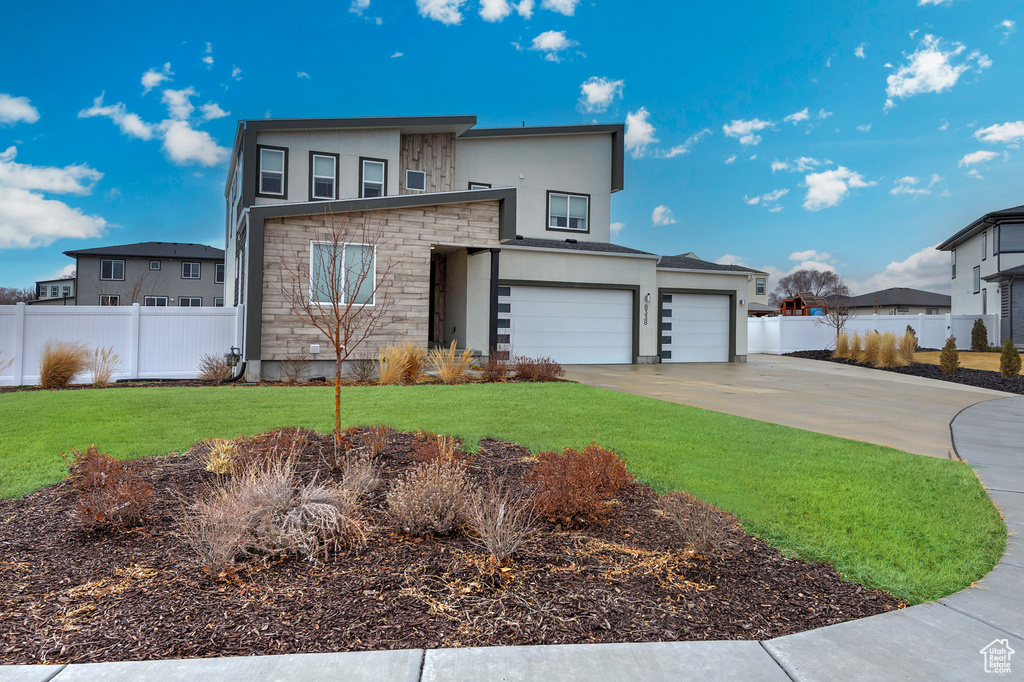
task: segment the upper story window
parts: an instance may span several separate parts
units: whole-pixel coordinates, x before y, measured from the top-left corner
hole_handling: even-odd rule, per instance
[[[954,248],[951,252],[951,260],[952,278],[955,279],[956,277],[956,251]]]
[[[1018,223],[1016,224],[1004,224],[998,227],[998,253],[1020,253],[1024,252],[1024,223]]]
[[[201,265],[199,262],[182,262],[182,279],[200,279]]]
[[[982,261],[985,261],[987,258],[987,232],[982,232],[982,241],[981,243],[982,247]]]
[[[424,191],[426,188],[426,175],[425,171],[407,169],[406,174],[405,185],[407,190],[416,191]]]
[[[310,200],[321,199],[332,200],[337,198],[337,182],[339,159],[339,155],[311,151],[310,156]]]
[[[938,315],[940,314],[939,309],[940,308],[926,308],[926,314],[929,315]]]
[[[310,287],[311,302],[329,304],[340,295],[339,304],[345,305],[350,301],[355,305],[375,306],[374,293],[376,279],[375,264],[375,249],[374,245],[352,244],[339,245],[329,242],[311,242]]]
[[[286,198],[286,183],[287,149],[272,147],[259,147],[259,160],[258,195],[272,197]]]
[[[57,286],[51,286],[51,297],[55,297],[53,298],[59,297],[59,287]]]
[[[40,285],[38,288],[38,292],[37,297],[40,298],[45,298],[47,295],[47,286],[45,285]]]
[[[222,263],[215,263],[215,278],[214,282],[220,284],[224,284],[225,274],[225,265]]]
[[[979,293],[981,289],[981,285],[980,266],[975,266],[973,269],[973,291],[975,294]]]
[[[756,278],[755,282],[756,290],[756,295],[764,295],[766,292],[766,278]]]
[[[380,197],[385,195],[386,180],[387,174],[387,160],[360,158],[360,197],[368,198],[373,197]]]
[[[100,275],[100,280],[124,280],[124,260],[101,260]]]
[[[62,289],[62,296],[66,298],[71,296],[71,287],[69,286],[63,286]]]
[[[483,189],[487,189],[491,188],[491,184],[487,183],[475,182],[468,182],[468,190]]]
[[[161,261],[157,260],[149,260],[149,269],[152,271],[157,271],[161,269]]]
[[[548,229],[589,232],[589,195],[580,195],[548,191]]]

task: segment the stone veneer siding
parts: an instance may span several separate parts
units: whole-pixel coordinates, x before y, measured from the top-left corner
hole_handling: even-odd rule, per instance
[[[376,253],[378,277],[388,262],[392,264],[390,294],[393,302],[387,317],[378,328],[352,355],[352,359],[374,357],[379,347],[409,340],[426,347],[428,341],[430,249],[431,244],[477,248],[498,248],[499,201],[491,201],[335,214],[335,220],[350,220],[354,226],[352,242],[358,242],[364,216],[369,220],[372,231],[383,221],[384,242],[378,245]],[[309,359],[333,360],[334,350],[320,332],[293,314],[282,291],[284,273],[281,264],[284,258],[303,259],[308,270],[311,241],[319,240],[324,228],[324,217],[314,215],[267,219],[265,223],[265,240],[261,351],[261,360],[282,360],[314,343],[321,343],[321,353]],[[308,281],[302,287],[308,292]]]
[[[429,193],[452,191],[455,172],[455,135],[448,133],[438,134],[405,134],[401,136],[399,171],[399,194],[417,194],[422,192],[407,190],[405,186],[405,169],[420,170],[426,172],[426,184],[424,192]]]

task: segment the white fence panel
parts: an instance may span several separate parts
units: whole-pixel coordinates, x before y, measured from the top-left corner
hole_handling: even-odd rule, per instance
[[[0,363],[13,360],[10,366],[0,371],[0,385],[37,384],[43,347],[50,341],[65,341],[81,343],[90,349],[111,347],[120,360],[113,379],[163,378],[174,379],[195,378],[202,354],[226,354],[232,346],[239,345],[240,325],[236,308],[173,308],[130,306],[121,307],[97,306],[0,306]],[[92,381],[91,373],[75,377],[78,382]]]

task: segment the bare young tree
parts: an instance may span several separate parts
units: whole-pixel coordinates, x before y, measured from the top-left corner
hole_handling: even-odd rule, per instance
[[[817,323],[830,327],[834,332],[834,337],[837,342],[840,335],[844,333],[846,324],[851,316],[849,301],[849,288],[840,276],[836,276],[836,282],[830,293],[821,295],[827,302],[827,309],[824,315],[816,318]]]
[[[775,288],[769,295],[769,303],[774,306],[780,305],[781,301],[802,292],[806,292],[829,299],[837,295],[848,296],[850,292],[848,287],[837,273],[830,271],[824,271],[808,269],[802,269],[779,279]]]
[[[339,441],[341,432],[340,391],[343,362],[370,336],[387,317],[392,304],[390,293],[394,261],[377,262],[377,248],[388,242],[382,221],[372,223],[366,215],[356,217],[344,214],[325,213],[322,225],[317,231],[307,257],[306,253],[284,248],[285,256],[282,260],[281,293],[297,318],[319,330],[327,339],[335,351],[335,441]]]

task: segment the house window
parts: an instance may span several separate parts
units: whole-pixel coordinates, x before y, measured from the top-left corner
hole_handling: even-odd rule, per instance
[[[57,286],[51,286],[51,297],[55,297],[53,298],[59,297],[59,287]]]
[[[426,174],[424,171],[414,170],[406,170],[406,189],[413,191],[424,191],[426,188]]]
[[[980,291],[980,266],[975,266],[973,269],[973,293],[978,294]]]
[[[998,236],[999,244],[998,242],[999,253],[1020,253],[1024,252],[1024,224],[1006,224],[999,226]]]
[[[982,261],[985,261],[987,258],[987,232],[982,232]]]
[[[199,262],[182,262],[182,279],[200,279],[201,266]]]
[[[766,292],[766,278],[756,278],[755,282],[756,288],[756,295],[764,295]]]
[[[47,286],[45,285],[40,285],[38,288],[38,298],[45,298],[47,295]]]
[[[144,299],[144,306],[153,306],[166,307],[168,304],[168,298],[164,296],[145,296]]]
[[[215,283],[222,284],[224,283],[225,275],[225,267],[224,263],[215,263]]]
[[[548,191],[548,229],[580,231],[588,232],[589,195],[574,195]]]
[[[327,242],[311,242],[310,291],[311,301],[315,303],[333,303],[332,299],[340,297],[339,304],[346,304],[350,301],[355,305],[375,305],[374,292],[376,279],[375,262],[375,249],[374,245],[352,244],[337,245]]]
[[[491,184],[486,183],[474,182],[468,182],[468,189],[470,190],[483,189],[487,189],[491,188]]]
[[[99,306],[119,306],[119,295],[100,295],[99,300]]]
[[[926,314],[929,315],[936,315],[940,314],[939,309],[937,308],[926,308]]]
[[[337,198],[336,191],[339,159],[338,155],[310,152],[310,175],[311,179],[310,194],[311,200],[320,199],[332,200]]]
[[[988,315],[987,306],[987,289],[983,289],[981,293],[982,293],[982,315]]]
[[[260,164],[257,195],[286,198],[285,171],[287,163],[287,150],[282,148],[259,147],[259,160]]]
[[[997,225],[993,227],[993,231],[992,256],[999,254],[999,247],[1000,227],[1001,226]]]
[[[214,300],[214,306],[217,307],[223,307],[224,305],[224,298],[222,297],[215,297]]]
[[[62,289],[62,296],[66,298],[71,296],[71,287],[69,286],[63,286]]]
[[[952,279],[956,279],[956,251],[954,248],[951,252]]]
[[[124,280],[124,260],[101,260],[101,267],[100,280]]]
[[[672,295],[670,294],[663,294],[662,297],[662,302],[665,303],[672,303]]]
[[[202,307],[202,297],[178,297],[178,303],[179,307]]]
[[[367,198],[384,196],[386,184],[386,175],[387,164],[386,160],[360,158],[360,179],[361,197]]]
[[[149,270],[154,271],[159,271],[161,268],[161,262],[158,260],[149,260]]]

